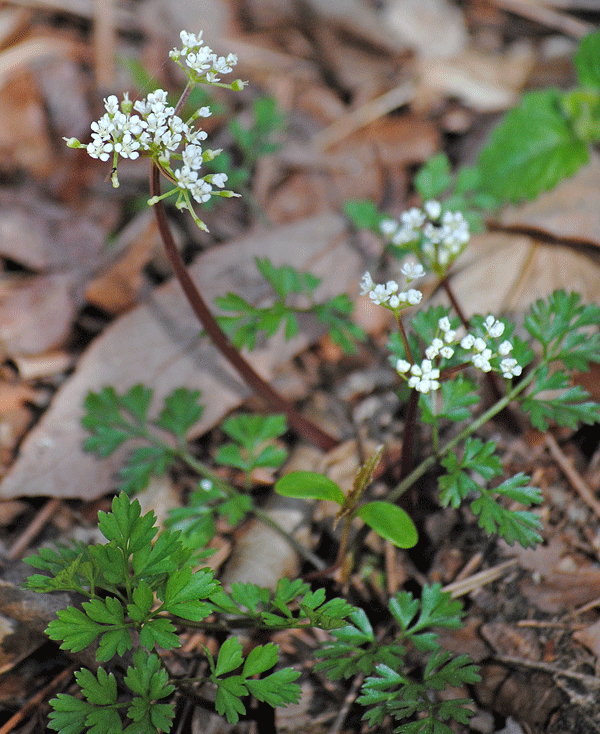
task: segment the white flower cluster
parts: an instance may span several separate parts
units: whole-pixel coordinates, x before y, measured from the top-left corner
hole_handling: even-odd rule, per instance
[[[461,339],[452,328],[448,316],[438,320],[438,331],[435,337],[425,351],[425,359],[419,364],[412,364],[404,359],[399,359],[396,364],[396,370],[408,383],[409,387],[426,394],[440,388],[440,370],[438,366],[440,359],[450,359],[454,354],[458,345],[467,352],[466,358],[478,369],[484,372],[493,371],[492,359],[502,357],[499,363],[499,370],[506,379],[521,375],[522,368],[515,359],[509,356],[513,348],[512,343],[505,339],[494,351],[485,339],[468,334]],[[501,338],[506,326],[489,314],[484,321],[484,329],[489,337],[494,339]]]
[[[515,359],[509,356],[513,348],[512,342],[505,340],[499,345],[496,353],[491,349],[485,339],[468,334],[460,342],[462,348],[471,352],[470,360],[477,369],[487,372],[492,371],[491,358],[501,355],[500,370],[506,379],[518,376],[522,373],[522,368]],[[489,337],[498,338],[504,333],[505,325],[501,322],[495,319],[492,315],[488,315],[484,321],[484,327]]]
[[[416,364],[411,364],[405,360],[399,359],[396,365],[397,371],[401,374],[410,373],[408,380],[408,386],[415,389],[419,392],[426,394],[432,391],[436,391],[440,386],[439,380],[440,372],[439,368],[434,368],[433,363],[430,359],[423,360],[420,366]]]
[[[192,81],[213,84],[217,84],[221,81],[218,75],[231,73],[238,60],[236,55],[231,53],[226,57],[217,57],[210,47],[202,45],[202,31],[197,34],[181,31],[180,36],[183,46],[181,50],[174,48],[169,52],[169,57],[181,67]],[[185,67],[180,60],[184,57]]]
[[[120,105],[116,96],[112,95],[104,100],[106,113],[97,121],[92,123],[92,140],[86,147],[90,157],[106,161],[112,156],[115,169],[119,157],[137,159],[141,152],[146,152],[161,165],[179,189],[187,192],[198,203],[206,202],[213,194],[213,186],[223,189],[228,177],[222,173],[200,176],[199,171],[205,161],[213,159],[221,150],[204,150],[199,143],[207,138],[206,132],[191,126],[176,115],[173,107],[168,105],[166,90],[157,89],[145,98],[131,103],[126,93]],[[182,159],[181,167],[174,170],[170,168],[171,156]],[[211,114],[207,106],[197,111],[196,117],[207,117]],[[73,147],[80,147],[79,141],[67,141]],[[113,185],[118,184],[115,171],[113,175]],[[140,114],[132,114],[132,110]]]
[[[380,227],[383,234],[387,236],[393,245],[402,246],[414,244],[420,255],[426,259],[437,274],[442,274],[463,251],[470,238],[468,223],[460,212],[442,212],[442,205],[434,199],[424,203],[422,210],[414,207],[403,213],[399,222],[389,219],[382,221]]]
[[[369,297],[375,304],[383,306],[394,311],[419,304],[422,299],[422,292],[415,289],[409,289],[401,292],[399,285],[396,281],[391,280],[384,284],[375,284],[369,272],[365,272],[361,284],[361,295],[369,294]],[[402,267],[402,271],[407,277],[408,282],[416,278],[422,277],[424,274],[423,266],[406,264]]]
[[[221,150],[203,149],[201,144],[207,137],[207,133],[193,124],[199,118],[208,118],[211,114],[209,107],[199,108],[186,123],[168,103],[166,90],[156,89],[143,99],[131,102],[126,92],[121,103],[114,94],[104,100],[105,114],[91,125],[91,142],[85,145],[75,138],[66,139],[68,146],[74,148],[85,147],[91,157],[106,161],[112,158],[112,182],[114,187],[118,187],[117,165],[120,158],[136,159],[142,154],[149,155],[176,187],[161,195],[160,199],[178,193],[176,206],[181,209],[188,209],[199,227],[207,229],[195,214],[191,200],[203,204],[215,195],[228,197],[240,195],[223,189],[227,180],[225,173],[199,175],[203,164],[213,159]],[[201,32],[198,36],[182,31],[180,35],[184,45],[183,51],[172,50],[171,55],[177,61],[183,55],[194,74],[190,81],[212,84],[218,84],[217,74],[229,73],[238,59],[231,53],[227,58],[216,57],[209,48],[201,45]],[[242,81],[229,85],[219,85],[239,89],[243,87]],[[181,160],[181,166],[172,167],[171,160]],[[149,203],[157,203],[159,197],[154,197]]]

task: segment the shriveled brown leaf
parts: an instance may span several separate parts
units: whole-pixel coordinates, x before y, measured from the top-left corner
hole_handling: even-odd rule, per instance
[[[191,434],[198,435],[207,430],[248,395],[248,390],[207,341],[199,337],[199,327],[176,282],[170,282],[157,290],[148,304],[135,309],[106,330],[84,354],[75,373],[59,392],[40,422],[23,443],[20,457],[0,487],[0,496],[43,495],[92,499],[105,493],[113,484],[112,478],[123,459],[123,452],[101,461],[83,453],[81,448],[85,435],[80,425],[83,401],[88,391],[110,384],[120,391],[142,382],[154,388],[157,401],[179,386],[201,389],[206,405],[203,417]],[[360,259],[345,242],[343,219],[327,213],[286,227],[256,233],[202,255],[190,269],[191,275],[201,287],[208,301],[231,290],[250,300],[261,300],[267,293],[253,262],[255,256],[269,256],[276,266],[286,263],[322,276],[321,295],[328,297],[355,285],[361,273]],[[250,355],[250,361],[266,379],[272,379],[277,367],[306,346],[320,332],[311,330],[286,343],[278,336]]]
[[[49,275],[5,280],[0,289],[0,348],[5,356],[17,354],[38,354],[59,345],[69,331],[75,312],[75,305],[71,295],[71,280],[69,276],[61,275]]]
[[[547,297],[557,288],[579,292],[587,302],[597,301],[600,296],[600,268],[586,256],[561,245],[540,243],[530,237],[505,233],[489,233],[473,237],[464,255],[457,261],[451,283],[457,297],[467,315],[508,312],[523,313],[534,300]]]

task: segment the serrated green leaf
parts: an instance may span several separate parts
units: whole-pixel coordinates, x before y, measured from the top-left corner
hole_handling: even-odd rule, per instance
[[[580,41],[578,49],[574,57],[574,63],[577,73],[579,84],[584,87],[591,87],[600,88],[600,31],[594,31],[586,36]]]
[[[562,180],[572,175],[589,160],[588,146],[574,135],[560,108],[561,91],[552,89],[526,93],[518,106],[510,111],[493,132],[487,145],[481,153],[478,165],[482,172],[482,184],[485,189],[498,198],[511,202],[535,198],[543,191],[551,189]]]
[[[451,186],[452,182],[449,159],[445,153],[438,153],[427,160],[424,166],[420,169],[415,177],[414,182],[415,187],[424,199],[434,199],[440,196]]]
[[[459,373],[454,379],[442,382],[439,392],[441,396],[441,408],[434,414],[427,396],[421,395],[419,403],[423,422],[428,424],[435,423],[442,419],[458,422],[466,421],[472,415],[468,407],[478,403],[480,399],[477,393],[477,387],[473,381]]]
[[[258,680],[246,680],[245,683],[249,692],[259,700],[265,702],[271,706],[284,706],[289,703],[299,703],[301,692],[300,686],[293,682],[301,675],[300,671],[296,671],[290,668],[284,668]]]
[[[137,500],[130,501],[126,494],[122,493],[113,499],[111,513],[105,513],[101,510],[98,514],[98,524],[100,530],[107,540],[114,541],[117,546],[128,553],[133,553],[143,547],[149,545],[158,531],[155,525],[156,517],[152,511],[141,517],[141,506]]]
[[[133,692],[146,699],[153,700],[160,699],[170,695],[175,690],[174,686],[168,683],[168,673],[163,667],[158,656],[139,649],[134,654],[133,659],[134,665],[129,667],[125,676],[125,683]]]
[[[242,655],[242,647],[237,638],[231,637],[226,640],[221,646],[217,660],[216,666],[215,675],[219,676],[232,671],[241,666],[243,660]]]
[[[246,678],[263,673],[273,667],[278,662],[278,646],[273,643],[268,643],[265,645],[259,645],[251,650],[247,657],[241,674],[243,678]]]
[[[274,487],[275,491],[283,496],[307,499],[313,499],[334,501],[341,506],[345,503],[345,497],[340,487],[327,477],[317,473],[308,471],[295,471],[288,474],[278,480]]]
[[[147,415],[152,399],[153,393],[152,389],[141,384],[137,384],[120,397],[120,403],[127,411],[133,415],[139,424],[145,425],[147,419]]]
[[[356,513],[360,518],[383,538],[401,548],[410,548],[417,544],[418,534],[413,522],[406,512],[396,505],[382,501],[374,501],[361,506]]]
[[[239,676],[230,676],[227,678],[216,679],[217,689],[217,693],[215,701],[215,706],[218,713],[225,716],[230,724],[236,724],[239,720],[239,715],[245,714],[245,707],[240,699],[248,694],[244,679]]]
[[[186,388],[177,388],[165,398],[164,405],[156,424],[157,426],[173,433],[177,436],[183,439],[194,424],[198,422],[203,413],[204,407],[198,403],[201,393],[199,390],[190,390]]]
[[[163,604],[163,608],[172,614],[193,621],[199,621],[210,615],[213,609],[212,605],[204,601],[219,588],[219,583],[214,580],[214,573],[209,569],[202,569],[192,574],[192,568],[188,566],[171,574],[168,579],[165,589]]]
[[[57,612],[58,619],[51,621],[46,631],[51,640],[58,641],[63,641],[60,647],[74,652],[78,652],[94,642],[104,630],[103,626],[88,618],[84,612],[74,607],[68,607]]]
[[[117,712],[110,709],[98,709],[93,705],[69,695],[60,693],[56,698],[49,700],[53,709],[49,715],[49,728],[58,731],[62,734],[79,734],[84,731],[89,731],[87,722],[90,718],[95,727],[94,734],[121,734],[122,730],[121,721]],[[100,722],[93,722],[99,712],[105,715]],[[98,728],[97,723],[103,723],[105,728]]]
[[[343,207],[344,214],[348,217],[354,226],[358,229],[370,230],[380,235],[380,222],[387,217],[379,211],[374,203],[370,198],[364,200],[351,200],[344,202]]]
[[[75,673],[75,677],[81,688],[83,696],[92,704],[103,705],[108,705],[116,703],[117,699],[117,690],[116,679],[112,673],[108,673],[102,668],[98,668],[97,677],[89,670],[83,668]]]
[[[140,643],[150,650],[157,646],[167,650],[174,648],[180,647],[181,643],[176,631],[175,627],[169,619],[161,617],[159,618],[152,618],[145,623],[140,631]]]
[[[163,476],[175,460],[175,455],[167,446],[148,446],[138,447],[131,452],[119,472],[119,491],[131,495],[143,491],[148,485],[153,476]]]

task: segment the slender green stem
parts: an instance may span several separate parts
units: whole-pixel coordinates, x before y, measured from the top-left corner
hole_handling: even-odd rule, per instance
[[[387,501],[394,502],[444,456],[504,409],[513,400],[533,382],[539,369],[546,363],[542,363],[535,369],[505,396],[477,418],[466,428],[451,440],[436,453],[431,455],[418,466],[393,489],[387,497]]]
[[[281,535],[300,556],[320,570],[325,567],[325,563],[308,549],[303,546],[289,533],[280,526],[268,513],[253,505],[251,510],[255,517]],[[232,486],[212,471],[204,464],[191,455],[187,450],[177,450],[177,456],[200,475],[208,479],[225,492],[228,497],[237,497],[240,493]]]

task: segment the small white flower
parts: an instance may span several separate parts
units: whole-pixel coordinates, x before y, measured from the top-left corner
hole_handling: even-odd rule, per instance
[[[496,338],[501,336],[504,332],[505,326],[503,323],[495,319],[493,315],[488,315],[486,318],[484,323],[487,333],[491,336]]]
[[[213,174],[211,179],[211,183],[219,188],[223,188],[229,177],[224,173],[216,173],[218,174]]]
[[[421,227],[425,220],[425,215],[419,208],[413,207],[401,215],[401,220],[404,225],[408,227],[413,229],[417,229]]]
[[[440,355],[446,359],[448,359],[452,357],[454,353],[454,349],[448,346],[444,346],[444,347],[440,349]]]
[[[388,237],[392,235],[398,228],[398,224],[395,220],[389,219],[385,219],[380,222],[379,228],[381,232]]]
[[[202,479],[199,483],[200,488],[205,491],[210,491],[213,487],[213,483],[211,480],[204,478],[206,479]]]
[[[499,345],[498,349],[498,353],[502,356],[507,356],[512,351],[513,347],[512,343],[510,341],[506,340]]]
[[[514,376],[519,376],[522,372],[522,367],[518,364],[516,359],[512,358],[506,358],[500,361],[500,369],[502,372],[504,377],[508,379]]]
[[[391,295],[391,294],[396,293],[399,291],[399,286],[397,282],[391,280],[386,283],[385,289],[386,287],[386,292]]]
[[[456,331],[454,330],[449,330],[445,332],[444,336],[444,340],[447,344],[451,343],[455,340],[456,336]]]
[[[423,207],[428,216],[433,220],[437,220],[441,213],[441,204],[435,200],[426,201]]]
[[[447,316],[440,318],[438,322],[438,327],[439,327],[441,331],[446,332],[450,330],[451,326],[449,318]]]
[[[371,300],[378,305],[381,305],[387,302],[389,298],[389,295],[386,290],[385,286],[381,284],[376,284],[373,288],[369,293]]]
[[[483,352],[486,348],[486,342],[481,338],[479,337],[474,340],[473,347],[477,352]]]
[[[360,295],[364,295],[373,289],[375,285],[369,272],[367,271],[363,276],[361,283]]]
[[[472,348],[474,344],[475,340],[474,336],[470,334],[467,334],[461,341],[460,343],[462,348],[468,350]]]
[[[411,367],[410,363],[408,361],[401,359],[399,359],[396,364],[396,370],[400,373],[404,374],[404,373],[408,372]]]
[[[413,280],[424,277],[425,273],[423,266],[419,263],[415,264],[409,263],[404,263],[400,271],[406,276],[409,283]]]
[[[396,295],[392,295],[389,300],[389,306],[393,309],[397,309],[401,304],[400,298]]]
[[[421,302],[422,298],[422,292],[418,290],[414,289],[409,289],[407,296],[407,300],[410,305],[417,305]]]

